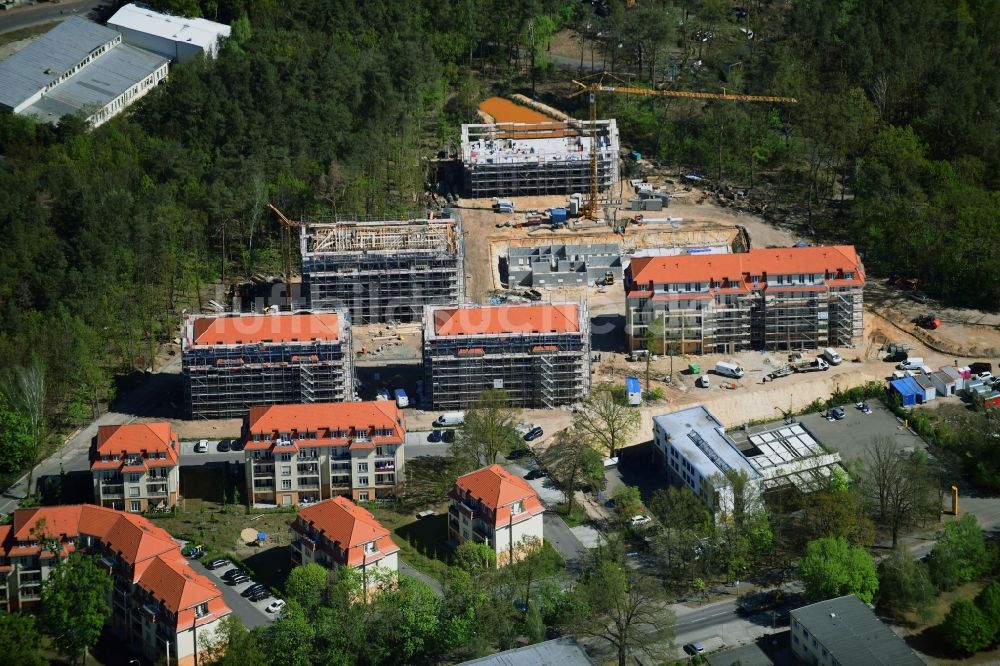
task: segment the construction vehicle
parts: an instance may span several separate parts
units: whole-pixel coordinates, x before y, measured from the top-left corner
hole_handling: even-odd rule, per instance
[[[288,310],[292,311],[292,229],[300,227],[300,224],[292,221],[277,208],[269,202],[265,204],[269,209],[275,213],[282,225],[282,232],[281,249],[283,277],[286,290],[286,301]]]
[[[934,330],[940,327],[941,321],[937,316],[931,313],[927,313],[917,318],[916,322],[918,326],[931,330]]]
[[[821,358],[816,358],[811,360],[806,359],[798,361],[791,366],[793,371],[797,373],[802,373],[828,370],[830,366],[826,361]]]
[[[639,88],[627,85],[618,86],[606,85],[603,80],[611,76],[622,83],[626,83],[607,72],[600,72],[596,81],[588,82],[572,81],[580,88],[568,96],[574,97],[585,92],[589,93],[590,147],[590,168],[589,199],[581,210],[581,215],[592,220],[597,219],[599,193],[598,180],[597,117],[597,93],[602,92],[692,99],[774,103],[798,103],[797,99],[789,97],[752,95],[728,93],[724,90],[720,93],[693,91],[665,90]]]
[[[609,286],[614,284],[614,273],[611,271],[607,271],[604,276],[604,284]]]

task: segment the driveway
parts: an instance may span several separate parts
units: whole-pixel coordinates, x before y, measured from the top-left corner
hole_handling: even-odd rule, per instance
[[[265,608],[276,599],[272,596],[256,603],[243,598],[240,593],[257,582],[253,580],[234,586],[228,584],[220,577],[234,565],[227,565],[213,571],[207,569],[199,559],[189,563],[200,573],[209,577],[219,588],[226,603],[241,620],[244,625],[249,629],[260,626],[266,626],[273,622],[276,614],[266,613]]]
[[[552,511],[546,510],[543,515],[543,539],[552,545],[555,549],[567,562],[578,561],[586,552],[584,545],[574,534],[559,515]]]

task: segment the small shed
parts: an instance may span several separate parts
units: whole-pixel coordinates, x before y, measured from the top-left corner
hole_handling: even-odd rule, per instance
[[[920,386],[922,395],[918,400],[918,402],[928,402],[936,398],[936,390],[934,385],[928,374],[919,374],[913,378],[917,383]]]
[[[971,366],[963,366],[956,369],[961,375],[964,379],[968,380],[972,377]]]
[[[964,383],[964,390],[965,394],[971,397],[983,392],[985,386],[981,379],[975,378],[967,378]]]
[[[948,375],[954,381],[954,387],[952,393],[955,394],[964,388],[967,375],[963,374],[959,369],[953,366],[943,366],[940,371]]]
[[[634,406],[640,406],[642,402],[641,386],[638,378],[634,377],[626,377],[626,389],[629,405]]]
[[[982,403],[984,409],[988,410],[1000,408],[1000,392],[994,390],[992,393],[983,396]]]
[[[913,406],[918,403],[918,397],[922,397],[922,390],[912,377],[906,377],[894,380],[890,382],[890,389],[900,395],[903,407]]]
[[[950,375],[942,370],[932,373],[929,377],[934,386],[936,392],[939,397],[948,397],[954,395],[955,391],[955,379]]]

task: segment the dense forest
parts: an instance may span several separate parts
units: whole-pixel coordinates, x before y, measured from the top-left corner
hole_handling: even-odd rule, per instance
[[[0,114],[0,366],[39,361],[47,371],[49,404],[70,421],[83,422],[113,394],[113,377],[152,366],[158,343],[176,337],[179,311],[197,304],[206,286],[218,282],[225,260],[230,277],[277,267],[276,230],[263,205],[269,200],[289,213],[385,214],[421,206],[430,171],[427,160],[456,140],[458,124],[472,119],[475,106],[488,92],[566,92],[575,71],[557,68],[546,52],[553,34],[566,27],[578,31],[592,57],[641,85],[792,95],[801,103],[784,107],[602,97],[602,114],[618,116],[625,143],[668,165],[701,170],[719,184],[752,187],[804,220],[816,239],[855,242],[872,270],[921,276],[929,292],[951,302],[994,308],[1000,306],[1000,196],[997,192],[1000,143],[999,7],[997,0],[916,0],[911,3],[805,0],[788,3],[756,0],[737,10],[727,0],[641,1],[635,9],[565,0],[402,0],[357,3],[349,0],[166,0],[154,4],[179,13],[198,14],[233,25],[233,34],[217,60],[173,67],[169,82],[121,116],[92,131],[72,117],[53,127],[8,114]]]

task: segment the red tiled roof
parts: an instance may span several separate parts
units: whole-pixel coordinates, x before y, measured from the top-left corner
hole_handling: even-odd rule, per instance
[[[300,510],[298,514],[299,519],[309,525],[343,550],[348,550],[347,565],[352,566],[361,566],[366,560],[363,554],[363,545],[376,540],[377,553],[367,558],[368,563],[399,550],[398,546],[393,542],[388,531],[365,509],[356,505],[349,499],[338,496],[309,506]]]
[[[732,280],[742,280],[744,275],[777,275],[827,273],[834,279],[838,270],[854,272],[857,280],[864,282],[864,268],[853,246],[811,246],[813,247],[753,249],[748,252],[722,255],[687,255],[642,257],[633,259],[630,266],[631,279],[641,287],[651,282],[656,283],[703,282],[725,278]]]
[[[326,341],[337,341],[339,337],[339,322],[337,313],[304,313],[300,314],[278,314],[260,315],[248,314],[236,316],[200,317],[193,320],[193,339],[189,340],[189,344],[198,345],[230,345],[241,344],[303,342],[319,339]]]
[[[104,455],[117,456],[123,459],[127,456],[165,452],[171,465],[176,465],[178,461],[178,451],[170,444],[179,442],[179,437],[173,430],[169,422],[155,422],[100,426],[98,430],[97,445],[91,456],[91,468],[108,469],[121,465],[121,461],[116,462],[112,467],[108,466],[111,462],[106,463],[99,458]],[[142,468],[136,471],[146,471]]]
[[[536,492],[524,479],[512,474],[500,466],[495,464],[459,477],[456,481],[456,487],[462,494],[469,492],[485,506],[490,509],[495,511],[500,507],[515,501],[530,498],[538,499]]]
[[[402,444],[405,437],[405,416],[393,400],[378,401],[274,405],[250,407],[246,432],[271,434],[298,432],[298,444],[302,446],[343,445],[349,444],[356,433],[371,437],[371,429],[392,430],[392,435],[385,437],[372,437],[373,441]],[[273,442],[254,442],[248,438],[247,449],[271,448]],[[307,432],[317,432],[316,440],[301,438]],[[332,436],[338,429],[347,435],[338,439]],[[331,437],[324,437],[327,429],[331,430]]]
[[[20,548],[16,546],[17,540],[34,541],[31,531],[41,518],[45,520],[45,534],[71,540],[83,534],[99,538],[110,550],[118,553],[134,569],[133,581],[163,603],[177,618],[177,627],[189,627],[194,617],[193,605],[208,602],[211,615],[198,622],[209,622],[230,612],[218,589],[210,579],[194,572],[180,553],[180,549],[167,532],[143,517],[93,505],[73,505],[16,510],[12,525],[0,526],[0,554],[9,557],[13,555],[40,554],[39,546]],[[74,545],[64,540],[62,553],[63,557],[76,549]]]
[[[434,310],[434,325],[436,334],[440,336],[516,334],[533,333],[574,333],[580,331],[579,316],[579,306],[575,304],[533,304],[531,305],[509,305],[454,308],[442,308]]]

